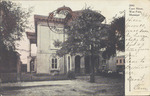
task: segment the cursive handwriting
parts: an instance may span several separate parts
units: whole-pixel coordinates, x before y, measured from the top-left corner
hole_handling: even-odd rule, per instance
[[[142,90],[147,91],[148,89],[144,87],[144,84],[138,84],[134,86],[134,90]]]
[[[126,39],[126,45],[125,43],[126,49],[125,47],[126,53],[126,67],[125,65],[126,72],[125,72],[127,76],[126,75],[126,80],[128,80],[129,85],[129,91],[133,91],[130,89],[139,90],[147,90],[147,89],[144,84],[145,78],[146,76],[147,78],[147,72],[150,68],[149,61],[149,56],[148,58],[147,54],[150,53],[149,43],[150,37],[149,39],[150,33],[150,29],[149,27],[150,23],[146,21],[148,21],[150,20],[150,16],[149,13],[146,13],[143,8],[135,6],[134,4],[130,4],[129,7],[128,17],[126,20],[126,35],[125,33]],[[130,54],[131,52],[131,56]]]

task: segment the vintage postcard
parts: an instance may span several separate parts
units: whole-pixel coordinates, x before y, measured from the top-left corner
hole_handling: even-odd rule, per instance
[[[74,96],[80,96],[84,95],[91,96],[135,96],[150,95],[150,28],[150,0],[145,0],[141,1],[137,0],[30,0],[1,0],[0,3],[0,96]]]

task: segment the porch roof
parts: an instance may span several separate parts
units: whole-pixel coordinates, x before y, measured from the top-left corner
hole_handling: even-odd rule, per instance
[[[37,43],[37,39],[36,34],[35,32],[26,32],[27,36],[27,37],[30,41],[31,44],[36,44]]]

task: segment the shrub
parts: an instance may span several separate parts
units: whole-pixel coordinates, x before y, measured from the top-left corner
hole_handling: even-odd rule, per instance
[[[75,72],[74,71],[70,71],[67,73],[67,77],[70,79],[75,79]]]

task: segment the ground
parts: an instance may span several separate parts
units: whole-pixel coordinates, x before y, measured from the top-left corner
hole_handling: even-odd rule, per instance
[[[90,95],[99,96],[123,96],[124,92],[124,82],[123,78],[117,78],[100,76],[96,76],[96,82],[94,83],[90,83],[89,80],[89,76],[77,76],[75,80],[66,80],[48,81],[44,81],[28,82],[10,83],[2,83],[1,86],[0,96],[51,96],[56,95],[54,96],[62,95],[67,96],[76,95],[80,96],[78,95],[92,96]]]

